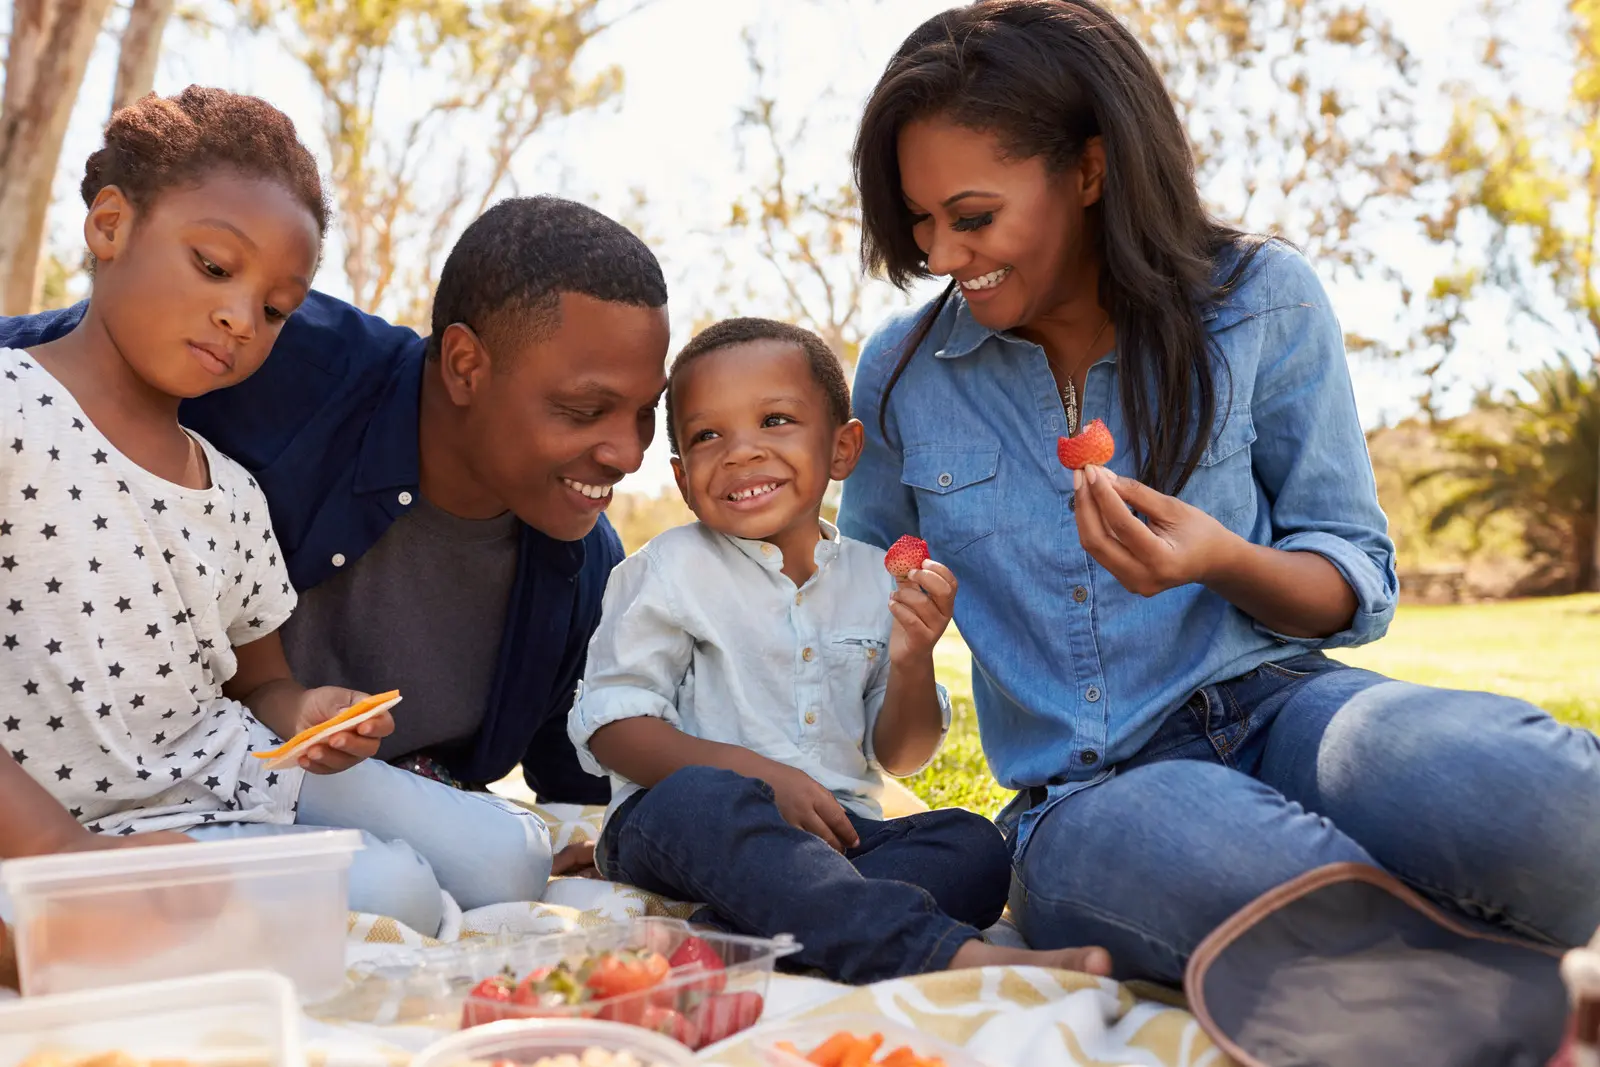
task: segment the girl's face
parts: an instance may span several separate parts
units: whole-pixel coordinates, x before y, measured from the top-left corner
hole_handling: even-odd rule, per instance
[[[977,321],[994,330],[1007,330],[1028,325],[1097,284],[1095,254],[1085,210],[1100,199],[1104,169],[1104,152],[1098,139],[1091,139],[1078,163],[1055,175],[1049,173],[1042,159],[1007,160],[996,136],[959,126],[940,116],[911,121],[901,131],[897,147],[903,194],[912,217],[914,238],[926,256],[929,273],[955,278]]]
[[[312,214],[280,183],[222,171],[195,186],[166,189],[142,213],[114,186],[101,190],[85,224],[86,240],[97,261],[93,301],[114,345],[135,374],[156,391],[175,398],[195,397],[244,380],[261,367],[286,319],[306,298],[321,247]]]

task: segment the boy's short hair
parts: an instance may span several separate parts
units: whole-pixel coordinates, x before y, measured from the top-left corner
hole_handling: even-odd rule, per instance
[[[575,292],[603,301],[656,309],[667,304],[667,288],[658,259],[636,235],[604,214],[576,202],[548,195],[501,200],[468,226],[450,252],[440,274],[433,306],[427,357],[438,359],[443,332],[449,325],[460,322],[475,331],[494,354],[507,354],[512,338],[541,339],[559,327],[560,295]]]
[[[693,337],[676,356],[669,371],[665,402],[668,440],[673,456],[681,454],[676,436],[674,402],[675,386],[683,369],[694,360],[713,351],[757,341],[773,341],[792,344],[801,349],[806,356],[813,376],[826,395],[829,415],[838,427],[851,419],[850,393],[843,366],[837,354],[814,332],[789,323],[758,317],[737,317],[719,321]]]

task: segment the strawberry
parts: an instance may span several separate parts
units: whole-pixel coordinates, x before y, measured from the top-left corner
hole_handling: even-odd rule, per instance
[[[659,984],[667,977],[670,970],[668,959],[652,949],[626,952],[606,952],[595,960],[585,983],[595,999],[606,999],[640,991]]]
[[[1071,437],[1061,437],[1058,442],[1058,457],[1062,465],[1070,470],[1080,470],[1089,465],[1103,466],[1113,458],[1115,446],[1111,433],[1102,420],[1094,419],[1077,434]]]
[[[460,1027],[464,1029],[504,1019],[515,1017],[515,1012],[507,1009],[512,999],[514,986],[512,978],[505,975],[497,975],[483,980],[473,988],[463,1006]]]
[[[721,992],[726,985],[725,965],[722,959],[706,940],[691,935],[683,941],[667,960],[675,978],[679,977],[678,972],[692,969],[705,972],[705,977],[684,983],[681,988],[685,991],[696,991],[712,994]]]
[[[650,1006],[645,1009],[637,1025],[664,1035],[689,1048],[697,1047],[699,1040],[698,1027],[681,1013],[673,1009],[657,1006]]]
[[[764,1005],[761,995],[747,990],[746,992],[714,994],[706,998],[694,1012],[691,1021],[697,1027],[699,1043],[694,1048],[699,1049],[723,1040],[752,1026],[760,1019]]]
[[[910,535],[903,535],[887,551],[884,562],[886,570],[898,580],[905,580],[910,572],[923,566],[929,558],[928,545],[924,540]]]

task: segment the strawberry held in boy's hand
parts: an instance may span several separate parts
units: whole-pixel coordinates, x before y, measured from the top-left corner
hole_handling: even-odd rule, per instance
[[[1080,470],[1089,465],[1103,466],[1113,458],[1115,450],[1114,440],[1108,428],[1101,419],[1094,419],[1075,436],[1058,438],[1058,457],[1062,465],[1069,470]]]
[[[924,540],[910,535],[903,535],[887,551],[884,563],[886,570],[898,580],[905,580],[912,571],[922,567],[929,557],[928,546]]]

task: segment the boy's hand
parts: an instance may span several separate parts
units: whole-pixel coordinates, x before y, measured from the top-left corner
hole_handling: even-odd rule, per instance
[[[893,618],[889,651],[891,663],[906,663],[930,658],[934,647],[951,621],[958,583],[953,573],[942,564],[929,560],[919,569],[911,571],[905,579],[899,581],[890,599],[889,609]]]
[[[774,789],[776,802],[784,819],[792,825],[818,837],[836,851],[843,853],[859,844],[859,838],[848,816],[833,794],[802,771],[772,761],[771,767],[760,776]]]
[[[377,754],[381,739],[393,732],[394,724],[390,713],[385,711],[365,721],[355,728],[337,733],[325,743],[315,744],[299,757],[299,765],[309,773],[326,774],[337,773]],[[350,689],[330,686],[305,690],[301,695],[295,732],[321,724],[368,695]]]

